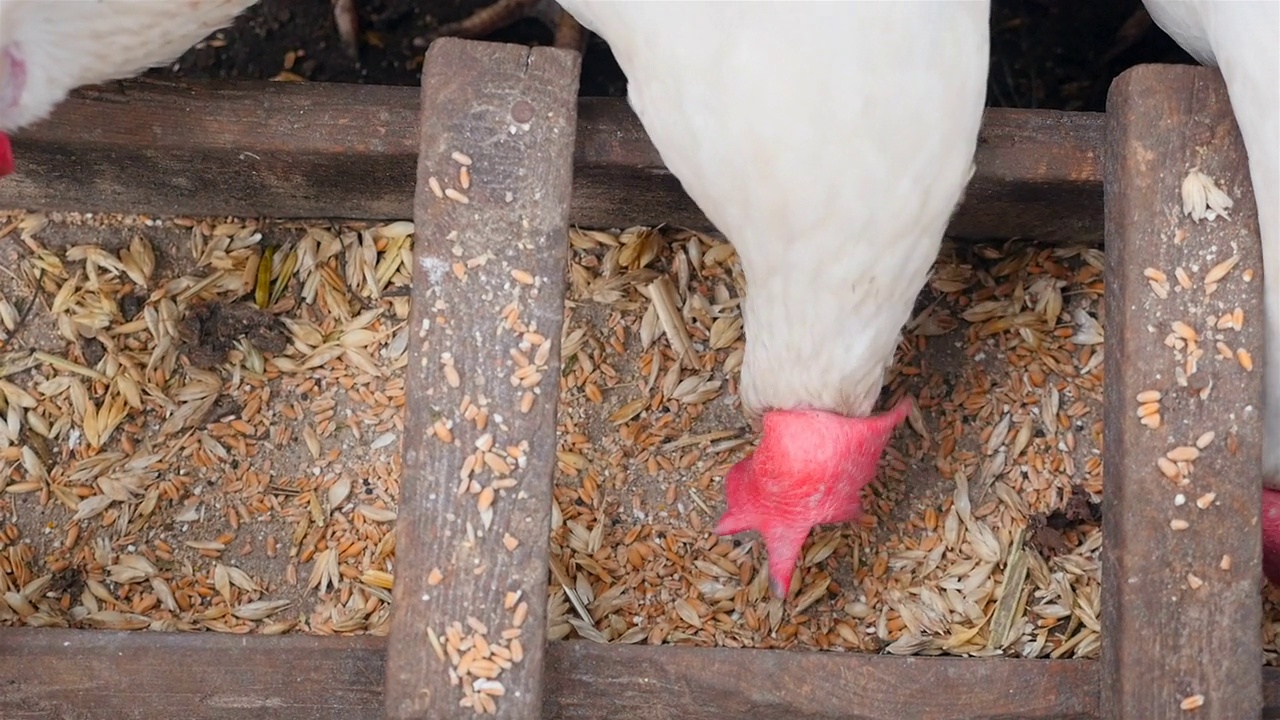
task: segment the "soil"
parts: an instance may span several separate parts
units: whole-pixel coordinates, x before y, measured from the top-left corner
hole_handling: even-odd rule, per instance
[[[458,19],[448,13],[459,5],[457,0],[356,0],[364,38],[359,60],[352,58],[340,44],[333,20],[330,0],[262,0],[229,29],[184,55],[173,67],[152,72],[157,76],[232,79],[269,79],[286,70],[311,81],[408,85],[418,84],[424,36],[442,24]],[[1191,63],[1191,59],[1146,17],[1140,1],[1092,2],[1085,0],[994,0],[992,10],[992,61],[987,101],[991,106],[1092,111],[1103,111],[1107,89],[1114,77],[1135,64],[1154,62]],[[624,96],[625,79],[605,44],[592,35],[583,63],[582,96]],[[524,19],[484,39],[542,45],[551,43],[552,31],[535,19]]]

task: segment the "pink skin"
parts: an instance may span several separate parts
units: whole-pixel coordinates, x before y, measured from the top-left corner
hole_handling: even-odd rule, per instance
[[[772,411],[764,413],[762,442],[754,454],[733,467],[726,477],[727,509],[715,529],[716,534],[731,535],[750,530],[758,531],[765,541],[773,592],[782,599],[788,595],[797,560],[811,529],[817,525],[849,522],[861,515],[861,490],[876,477],[878,464],[892,432],[910,412],[912,402],[905,398],[887,413],[866,418],[849,418],[833,413],[812,410]]]
[[[1262,513],[1261,520],[1263,555],[1263,567],[1265,575],[1272,584],[1280,585],[1280,491],[1272,490],[1264,488],[1262,496]]]

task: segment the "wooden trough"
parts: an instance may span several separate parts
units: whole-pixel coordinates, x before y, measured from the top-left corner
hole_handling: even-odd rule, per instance
[[[505,671],[495,713],[503,718],[1051,718],[1280,717],[1280,672],[1261,668],[1259,494],[1261,374],[1220,363],[1199,371],[1185,389],[1175,382],[1164,339],[1173,320],[1201,320],[1211,304],[1261,317],[1261,259],[1242,146],[1218,74],[1199,68],[1148,66],[1132,70],[1113,85],[1107,115],[1003,110],[987,112],[973,183],[951,226],[953,236],[972,239],[1011,238],[1108,242],[1105,545],[1102,661],[912,658],[850,654],[545,642],[548,525],[555,441],[554,393],[528,400],[507,382],[507,346],[463,342],[481,327],[490,337],[496,320],[465,294],[501,290],[520,299],[520,319],[553,339],[561,328],[567,225],[612,226],[648,221],[708,225],[668,173],[623,100],[577,100],[578,56],[555,50],[442,39],[427,52],[421,93],[400,88],[242,83],[226,86],[131,83],[81,92],[46,122],[13,139],[22,174],[0,182],[0,206],[195,215],[378,218],[414,216],[417,230],[411,350],[391,637],[243,636],[0,629],[0,718],[132,718],[423,719],[471,716],[435,648],[450,622],[483,626],[485,637],[524,656]],[[478,508],[452,500],[458,469],[467,453],[426,445],[435,407],[456,408],[463,393],[486,387],[491,414],[504,416],[500,441],[530,443],[516,499],[501,505],[488,532],[467,536],[480,522]],[[1257,276],[1248,284],[1236,273],[1207,299],[1201,287],[1156,298],[1146,268],[1209,270],[1200,259],[1213,246],[1232,246]],[[1195,165],[1225,185],[1236,199],[1230,222],[1194,223],[1181,215],[1179,186]],[[1210,429],[1219,440],[1196,461],[1194,493],[1165,478],[1157,459]],[[459,254],[494,256],[466,289],[440,278]],[[1140,424],[1135,395],[1153,389],[1163,392],[1159,432]],[[429,394],[446,353],[459,378],[440,397]],[[1175,500],[1178,493],[1217,494],[1208,512]],[[1261,349],[1260,321],[1240,331],[1239,345]],[[465,163],[474,162],[474,183],[463,192],[452,181]]]

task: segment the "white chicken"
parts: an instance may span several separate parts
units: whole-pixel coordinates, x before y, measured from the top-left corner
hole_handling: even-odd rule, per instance
[[[257,0],[0,0],[0,176],[12,170],[12,159],[6,134],[41,120],[74,89],[80,86],[135,76],[152,67],[170,62],[215,30],[228,25]]]
[[[798,555],[813,525],[849,521],[860,513],[860,490],[873,478],[889,435],[910,409],[906,401],[880,417],[871,415],[901,332],[939,250],[941,237],[969,179],[984,105],[989,43],[989,3],[985,0],[913,2],[624,2],[560,0],[581,24],[605,38],[627,78],[630,101],[664,161],[694,201],[737,248],[748,285],[744,309],[746,349],[740,388],[747,412],[764,414],[760,448],[725,479],[728,507],[716,530],[723,535],[756,529],[765,538],[774,592],[787,595]]]
[[[665,161],[703,211],[735,244],[750,286],[745,308],[747,347],[740,388],[747,411],[763,415],[763,439],[755,455],[734,467],[726,480],[728,507],[716,530],[727,535],[754,528],[764,535],[775,592],[786,596],[800,550],[813,525],[853,520],[861,511],[860,490],[873,479],[888,437],[910,409],[906,400],[883,415],[871,415],[897,342],[940,245],[942,234],[969,178],[983,109],[988,61],[989,0],[932,0],[928,2],[604,2],[561,0],[566,9],[607,41],[628,78],[631,102]],[[171,60],[210,32],[229,23],[254,0],[191,0],[175,2],[0,0],[0,174],[4,173],[4,133],[42,119],[74,87],[129,76]]]
[[[1280,1],[1227,2],[1219,0],[1143,0],[1153,20],[1184,49],[1203,64],[1220,68],[1248,157],[1251,181],[1256,199],[1264,265],[1266,329],[1266,341],[1264,371],[1263,522],[1264,569],[1272,582],[1280,583]]]

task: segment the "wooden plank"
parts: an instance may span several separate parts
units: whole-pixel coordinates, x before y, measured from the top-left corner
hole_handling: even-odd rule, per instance
[[[261,718],[265,720],[349,720],[380,717],[385,639],[370,636],[347,638],[304,636],[257,637],[196,633],[166,633],[4,628],[0,630],[0,717],[10,720],[207,720]]]
[[[1260,498],[1263,307],[1260,242],[1244,147],[1231,114],[1226,89],[1216,71],[1182,66],[1141,66],[1125,73],[1113,83],[1108,100],[1110,159],[1106,180],[1107,284],[1106,402],[1103,585],[1102,718],[1186,718],[1179,702],[1200,694],[1205,700],[1196,717],[1228,719],[1257,717],[1262,706],[1259,664],[1262,657],[1260,625]],[[1180,189],[1189,172],[1196,167],[1218,181],[1235,202],[1229,218],[1196,223],[1183,215]],[[1190,371],[1184,359],[1193,349],[1168,346],[1177,322],[1192,328],[1205,354]],[[1161,391],[1159,428],[1149,429],[1137,418],[1139,392]],[[1235,357],[1218,358],[1216,344],[1249,349],[1259,360],[1257,369],[1248,372]],[[1196,440],[1209,431],[1216,435],[1180,473],[1166,455],[1179,446],[1188,457],[1196,453]],[[1239,262],[1207,297],[1204,280],[1211,269],[1238,254]],[[1241,307],[1243,329],[1215,329],[1217,318]],[[1151,267],[1166,274],[1171,289],[1163,300],[1149,283]],[[1182,267],[1192,286],[1182,291],[1174,273]]]
[[[784,718],[788,720],[968,720],[1017,718],[1021,720],[1080,720],[1097,717],[1097,662],[905,657],[860,654],[638,646],[594,646],[584,642],[555,643],[544,718],[632,718],[648,720],[723,720],[727,718]]]
[[[904,658],[842,653],[803,653],[655,646],[605,646],[573,640],[549,643],[546,660],[547,688],[542,717],[557,720],[676,720],[723,720],[727,717],[786,717],[798,720],[849,718],[1097,718],[1100,663],[1091,661],[1028,661],[993,659]],[[0,630],[0,713],[6,720],[242,720],[375,720],[381,717],[385,637],[246,636],[205,633],[166,633],[4,628]],[[1280,668],[1263,668],[1265,694],[1264,718],[1280,718]],[[789,699],[778,694],[798,682],[828,679],[817,693]],[[941,702],[948,703],[936,716],[915,714],[912,703]],[[741,713],[721,713],[719,701]],[[804,658],[793,671],[791,658]]]
[[[580,55],[571,51],[449,39],[433,42],[424,62],[422,90],[422,135],[414,216],[417,233],[410,326],[419,330],[410,348],[406,385],[408,404],[397,528],[397,565],[386,689],[388,719],[472,717],[472,704],[497,707],[498,718],[534,718],[542,702],[550,521],[556,442],[556,412],[572,169]]]
[[[418,92],[411,88],[324,84],[240,82],[181,85],[146,79],[77,91],[50,119],[13,137],[19,173],[0,180],[0,206],[159,214],[291,217],[404,218],[412,216],[412,181],[418,150],[417,126]],[[1022,236],[1054,241],[1102,242],[1100,155],[1104,123],[1102,114],[990,109],[986,114],[976,156],[977,172],[950,228],[956,237],[976,239]],[[667,222],[707,230],[708,222],[666,169],[634,114],[623,99],[585,98],[580,100],[572,222],[585,226],[624,226],[639,222]]]
[[[982,719],[1015,717],[1038,720],[1097,717],[1097,662],[939,658],[903,658],[844,653],[816,653],[653,646],[608,646],[578,641],[550,643],[547,653],[547,692],[541,717],[557,720],[718,720],[753,717],[823,720],[870,718]],[[0,629],[0,716],[8,720],[245,720],[373,720],[382,716],[383,639],[371,637],[237,636],[209,633],[136,633],[51,629]],[[1280,671],[1268,670],[1269,685],[1280,700]]]

